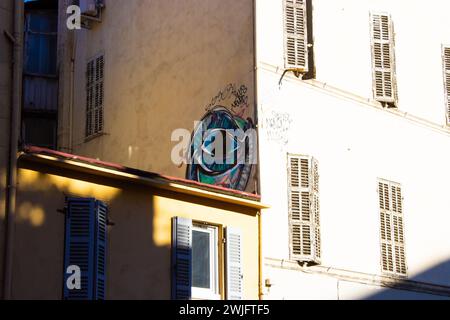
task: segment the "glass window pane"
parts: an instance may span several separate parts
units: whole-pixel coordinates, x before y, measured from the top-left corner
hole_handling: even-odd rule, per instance
[[[55,13],[53,14],[30,14],[28,15],[29,23],[29,30],[35,32],[44,32],[46,33],[57,32],[57,14]]]
[[[52,35],[34,34],[28,34],[27,36],[25,62],[25,71],[29,73],[37,74],[52,75],[56,74],[56,55],[57,47],[56,49],[57,41],[56,36]]]
[[[193,269],[192,273],[193,279],[192,279],[194,287],[210,289],[210,281],[210,234],[205,232],[197,231],[194,230],[192,236],[192,256],[193,260],[192,261]]]

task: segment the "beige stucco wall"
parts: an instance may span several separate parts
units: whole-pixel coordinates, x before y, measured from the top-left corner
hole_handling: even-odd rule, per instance
[[[73,123],[73,152],[142,169],[181,177],[185,177],[186,167],[171,162],[171,150],[177,144],[171,141],[171,133],[179,127],[193,132],[194,122],[205,116],[207,104],[230,84],[234,84],[237,89],[242,85],[247,86],[248,106],[244,109],[243,119],[250,117],[255,123],[254,102],[253,0],[209,0],[165,1],[133,0],[129,1],[107,1],[101,24],[94,23],[92,29],[76,31],[75,88]],[[104,135],[85,143],[85,73],[87,60],[103,52],[105,59]],[[63,136],[68,134],[68,119],[60,116],[60,140],[67,141]],[[250,179],[246,190],[252,192],[255,188],[255,182]],[[228,99],[219,103],[229,108],[234,99]],[[67,101],[60,107],[67,111]],[[67,85],[60,84],[65,89],[67,99]],[[68,68],[66,58],[64,68]]]
[[[105,178],[59,169],[52,169],[48,166],[22,162],[19,174],[18,215],[16,221],[13,285],[13,299],[60,299],[62,295],[64,243],[64,214],[57,211],[64,208],[65,195],[93,197],[107,202],[110,209],[108,218],[116,224],[108,229],[107,278],[107,299],[170,299],[171,218],[175,216],[179,216],[220,225],[240,228],[243,233],[244,275],[244,298],[249,299],[258,299],[258,218],[255,210],[192,196],[183,195]]]
[[[13,24],[13,1],[1,1],[0,4],[0,88],[0,287],[3,287],[3,263],[5,224],[5,200],[6,186],[9,143],[10,112],[11,100],[12,54],[12,44],[3,33],[3,29],[12,34]],[[2,290],[0,290],[0,299],[2,296]]]

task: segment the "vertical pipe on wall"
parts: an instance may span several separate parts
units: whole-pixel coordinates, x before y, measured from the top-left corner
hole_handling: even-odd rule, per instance
[[[259,300],[263,300],[263,294],[264,296],[263,287],[263,267],[262,244],[262,235],[261,214],[261,210],[263,209],[259,209],[258,215],[258,275],[259,273],[258,280],[258,296]]]
[[[13,260],[14,228],[14,223],[16,204],[17,168],[17,159],[20,131],[21,111],[22,89],[22,78],[23,36],[23,2],[13,0],[14,6],[14,46],[13,53],[12,98],[9,147],[9,155],[6,209],[6,233],[4,278],[3,293],[4,299],[12,299],[12,274]]]
[[[77,39],[76,32],[74,29],[73,34],[72,49],[70,65],[71,68],[70,73],[70,85],[69,118],[69,152],[73,152],[73,117],[74,95],[74,87],[75,65],[75,61],[76,51]]]
[[[257,174],[256,189],[256,193],[261,194],[260,167],[260,138],[259,110],[258,93],[259,86],[258,85],[258,58],[259,60],[257,49],[257,1],[253,0],[253,38],[254,82],[254,117],[256,126],[257,136],[257,161],[256,166]],[[258,214],[258,284],[258,292],[259,300],[263,300],[264,291],[263,290],[263,263],[264,255],[263,257],[262,238],[262,233],[261,208]]]
[[[257,162],[255,167],[256,171],[256,177],[255,188],[257,194],[261,194],[260,169],[260,162],[259,164],[260,156],[259,138],[260,134],[259,112],[259,103],[258,88],[259,90],[258,81],[258,64],[257,41],[257,7],[256,0],[253,0],[253,65],[254,63],[253,72],[253,80],[254,84],[253,88],[254,94],[254,119],[256,128],[257,136]]]

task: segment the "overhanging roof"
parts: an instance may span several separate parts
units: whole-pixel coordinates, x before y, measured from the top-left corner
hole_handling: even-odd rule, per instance
[[[270,207],[261,203],[259,195],[225,188],[185,179],[168,176],[123,166],[118,164],[75,155],[34,146],[25,146],[19,155],[19,159],[24,159],[42,163],[49,165],[102,176],[106,176],[122,180],[126,180],[147,185],[153,187],[201,197],[211,199],[258,209],[264,209]]]

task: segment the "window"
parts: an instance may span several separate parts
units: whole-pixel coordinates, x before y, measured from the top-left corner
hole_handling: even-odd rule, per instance
[[[87,78],[86,93],[86,131],[85,136],[88,138],[99,134],[103,132],[104,123],[103,119],[104,87],[104,56],[101,55],[88,62],[86,73]]]
[[[25,20],[25,35],[24,70],[25,74],[56,76],[57,72],[56,68],[57,42],[57,11],[39,12],[40,11],[27,14]]]
[[[313,48],[312,23],[312,0],[283,0],[284,23],[285,67],[287,69],[293,69],[295,72],[303,74],[303,79],[314,77]]]
[[[243,299],[243,277],[242,254],[242,236],[240,230],[232,227],[225,227],[226,241],[224,265],[220,264],[221,244],[219,237],[220,227],[215,226],[204,223],[195,223],[190,219],[176,217],[173,219],[172,260],[172,298],[180,300],[201,299],[220,299],[221,293],[219,282],[220,274],[225,270],[226,286],[226,298],[230,300],[235,299]]]
[[[71,300],[105,300],[106,273],[107,226],[107,221],[108,207],[103,202],[90,198],[68,198],[66,201],[65,236],[64,279],[63,287],[64,299]],[[66,272],[70,266],[78,266],[81,270],[81,289],[69,289],[67,283],[68,277],[71,275]]]
[[[447,125],[450,125],[450,46],[443,46],[443,55],[444,77],[445,89],[446,99],[446,115]]]
[[[288,188],[289,210],[290,255],[290,259],[307,263],[320,264],[321,254],[320,223],[319,184],[318,163],[313,157],[300,155],[296,155],[288,154]]]
[[[217,227],[202,225],[193,225],[192,238],[192,297],[196,299],[219,299],[218,282],[219,277],[218,272],[218,234]]]
[[[371,27],[372,49],[373,88],[374,95],[374,99],[381,102],[388,107],[395,107],[397,103],[397,94],[395,68],[394,34],[392,20],[390,15],[381,13],[371,13]]]
[[[31,10],[25,14],[24,61],[22,107],[22,120],[21,137],[24,143],[49,148],[56,148],[57,142],[57,116],[58,94],[58,82],[56,62],[57,50],[57,19],[58,15],[57,10]]]
[[[403,216],[403,202],[401,185],[397,183],[379,179],[378,182],[379,205],[380,211],[380,228],[381,250],[381,261],[383,273],[390,275],[403,276],[407,276],[407,270],[405,252],[404,225]]]

